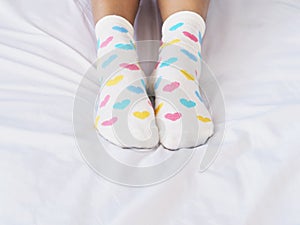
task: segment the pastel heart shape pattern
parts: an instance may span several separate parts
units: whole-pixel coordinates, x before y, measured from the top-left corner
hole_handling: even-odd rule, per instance
[[[100,119],[100,118],[99,114],[97,117],[96,115],[94,126],[96,129],[98,127],[98,123]]]
[[[184,54],[190,59],[193,61],[197,62],[198,61],[196,56],[190,52],[185,49],[181,49],[180,51]]]
[[[164,47],[172,45],[177,43],[181,41],[180,39],[175,39],[169,42],[166,42],[161,45],[161,48],[165,48]]]
[[[102,102],[100,104],[100,108],[104,107],[106,105],[110,98],[110,95],[106,95]]]
[[[133,113],[134,116],[139,119],[144,119],[150,116],[150,112],[146,111],[142,111],[142,112],[137,111]]]
[[[159,103],[159,104],[155,109],[155,115],[157,115],[163,106],[163,102]]]
[[[203,102],[203,100],[199,92],[198,92],[196,89],[195,94],[200,101]]]
[[[117,84],[121,81],[123,80],[124,76],[123,75],[119,75],[111,79],[106,82],[106,86],[113,86]]]
[[[163,91],[167,92],[171,92],[178,88],[180,85],[180,83],[175,81],[176,82],[173,82],[164,86],[163,89]]]
[[[104,48],[105,47],[113,40],[113,36],[108,37],[105,41],[104,41],[101,43],[100,48]]]
[[[194,101],[185,99],[186,98],[181,98],[180,101],[181,104],[188,108],[191,108],[196,106],[196,103]]]
[[[162,76],[158,77],[158,78],[155,83],[154,86],[155,91],[159,86],[161,82],[162,78]]]
[[[185,70],[184,71],[183,69],[179,71],[184,75],[186,79],[191,80],[195,80],[194,76],[193,75],[189,73]]]
[[[110,126],[114,124],[116,121],[117,123],[118,118],[116,117],[112,117],[111,119],[104,121],[100,124],[103,126]]]
[[[182,114],[181,116],[181,113],[177,112],[175,113],[169,113],[165,114],[165,118],[172,121],[175,121],[181,118]]]
[[[115,53],[114,55],[112,55],[106,60],[102,63],[102,68],[105,68],[111,63],[118,57]]]
[[[178,60],[176,57],[171,57],[173,58],[170,58],[160,63],[160,68],[166,67],[169,66],[174,63]]]
[[[126,28],[119,26],[113,26],[112,29],[122,33],[128,33],[128,30]]]
[[[191,40],[195,42],[198,42],[198,38],[194,35],[187,31],[184,31],[183,34]]]
[[[200,45],[201,45],[203,40],[202,41],[202,36],[200,30],[198,33],[198,37]]]
[[[134,93],[139,94],[144,93],[144,89],[140,87],[131,85],[127,87],[127,91],[128,90]]]
[[[178,29],[179,28],[185,24],[182,22],[180,22],[174,25],[168,30],[173,31],[174,31]]]
[[[135,49],[133,45],[131,44],[126,44],[118,43],[120,44],[116,44],[115,47],[119,49],[127,50],[131,50]]]
[[[144,80],[145,79],[141,79],[141,82],[144,88],[146,89],[146,84]]]
[[[98,38],[97,41],[97,49],[101,48],[100,47],[100,38]]]
[[[205,123],[210,122],[211,122],[211,119],[206,117],[201,117],[203,116],[199,115],[198,114],[197,119]]]
[[[113,106],[114,109],[122,110],[126,108],[130,103],[130,100],[128,99],[126,99],[120,102],[116,102]]]
[[[140,70],[140,68],[135,64],[122,63],[121,65],[120,63],[120,67],[131,70]]]

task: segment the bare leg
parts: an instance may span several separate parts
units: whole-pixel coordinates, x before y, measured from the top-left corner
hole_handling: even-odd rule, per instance
[[[205,21],[206,17],[210,0],[158,0],[159,5],[163,21],[164,21],[172,14],[179,11],[192,11],[197,13],[201,15]]]
[[[133,24],[137,11],[139,3],[139,0],[92,0],[92,6],[94,18],[95,23],[100,19],[105,16],[110,15],[116,15],[121,16],[128,20],[131,24]]]

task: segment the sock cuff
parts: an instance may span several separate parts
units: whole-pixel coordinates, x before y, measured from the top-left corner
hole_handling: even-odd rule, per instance
[[[176,25],[177,26],[179,27],[180,23],[184,23],[188,26],[192,27],[194,29],[199,30],[202,36],[204,35],[206,27],[204,19],[197,13],[192,11],[180,11],[172,14],[164,21],[162,28],[162,33],[163,35],[166,34],[166,33],[176,29]]]
[[[117,15],[107,15],[109,16],[105,16],[99,20],[97,22],[95,25],[95,32],[97,37],[101,35],[101,33],[102,33],[111,32],[109,31],[113,28],[112,27],[119,31],[121,33],[123,33],[129,35],[133,37],[134,33],[134,29],[133,26],[128,20],[121,16]]]

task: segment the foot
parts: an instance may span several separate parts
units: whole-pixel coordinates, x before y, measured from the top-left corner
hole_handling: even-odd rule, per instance
[[[159,129],[160,141],[164,147],[173,150],[181,148],[188,148],[198,146],[205,143],[208,138],[213,134],[213,125],[211,117],[203,102],[203,100],[200,94],[199,85],[197,81],[201,67],[201,42],[205,28],[205,24],[202,18],[196,13],[184,11],[172,15],[163,23],[162,36],[163,43],[160,49],[160,62],[154,72],[155,81],[154,88],[156,98],[155,103],[156,109],[155,109],[157,124]]]
[[[146,92],[145,76],[138,63],[137,55],[133,39],[133,26],[126,20],[119,16],[107,16],[100,20],[96,25],[96,32],[98,39],[98,71],[102,79],[101,87],[99,91],[100,93],[95,115],[95,126],[102,137],[114,144],[126,148],[154,148],[159,142],[158,130],[155,124],[154,110]]]

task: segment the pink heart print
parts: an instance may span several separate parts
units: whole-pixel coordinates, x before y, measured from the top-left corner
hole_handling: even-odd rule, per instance
[[[171,120],[171,121],[175,121],[181,118],[182,114],[181,116],[181,113],[177,112],[175,113],[169,113],[165,114],[165,118]]]
[[[114,117],[110,119],[102,122],[101,125],[106,126],[110,126],[114,124],[118,119],[117,117]]]
[[[107,38],[100,46],[100,48],[104,48],[105,47],[113,40],[113,36],[111,36]]]
[[[104,99],[100,104],[100,108],[104,107],[106,105],[110,98],[110,95],[106,95]]]
[[[189,32],[185,31],[184,30],[183,34],[190,39],[195,42],[198,42],[198,38],[194,35]]]
[[[139,70],[140,68],[135,64],[122,63],[121,65],[120,63],[120,67],[121,67],[131,70]]]
[[[164,86],[163,89],[163,91],[167,92],[171,92],[178,88],[180,85],[180,83],[175,81],[176,82],[173,82]]]

